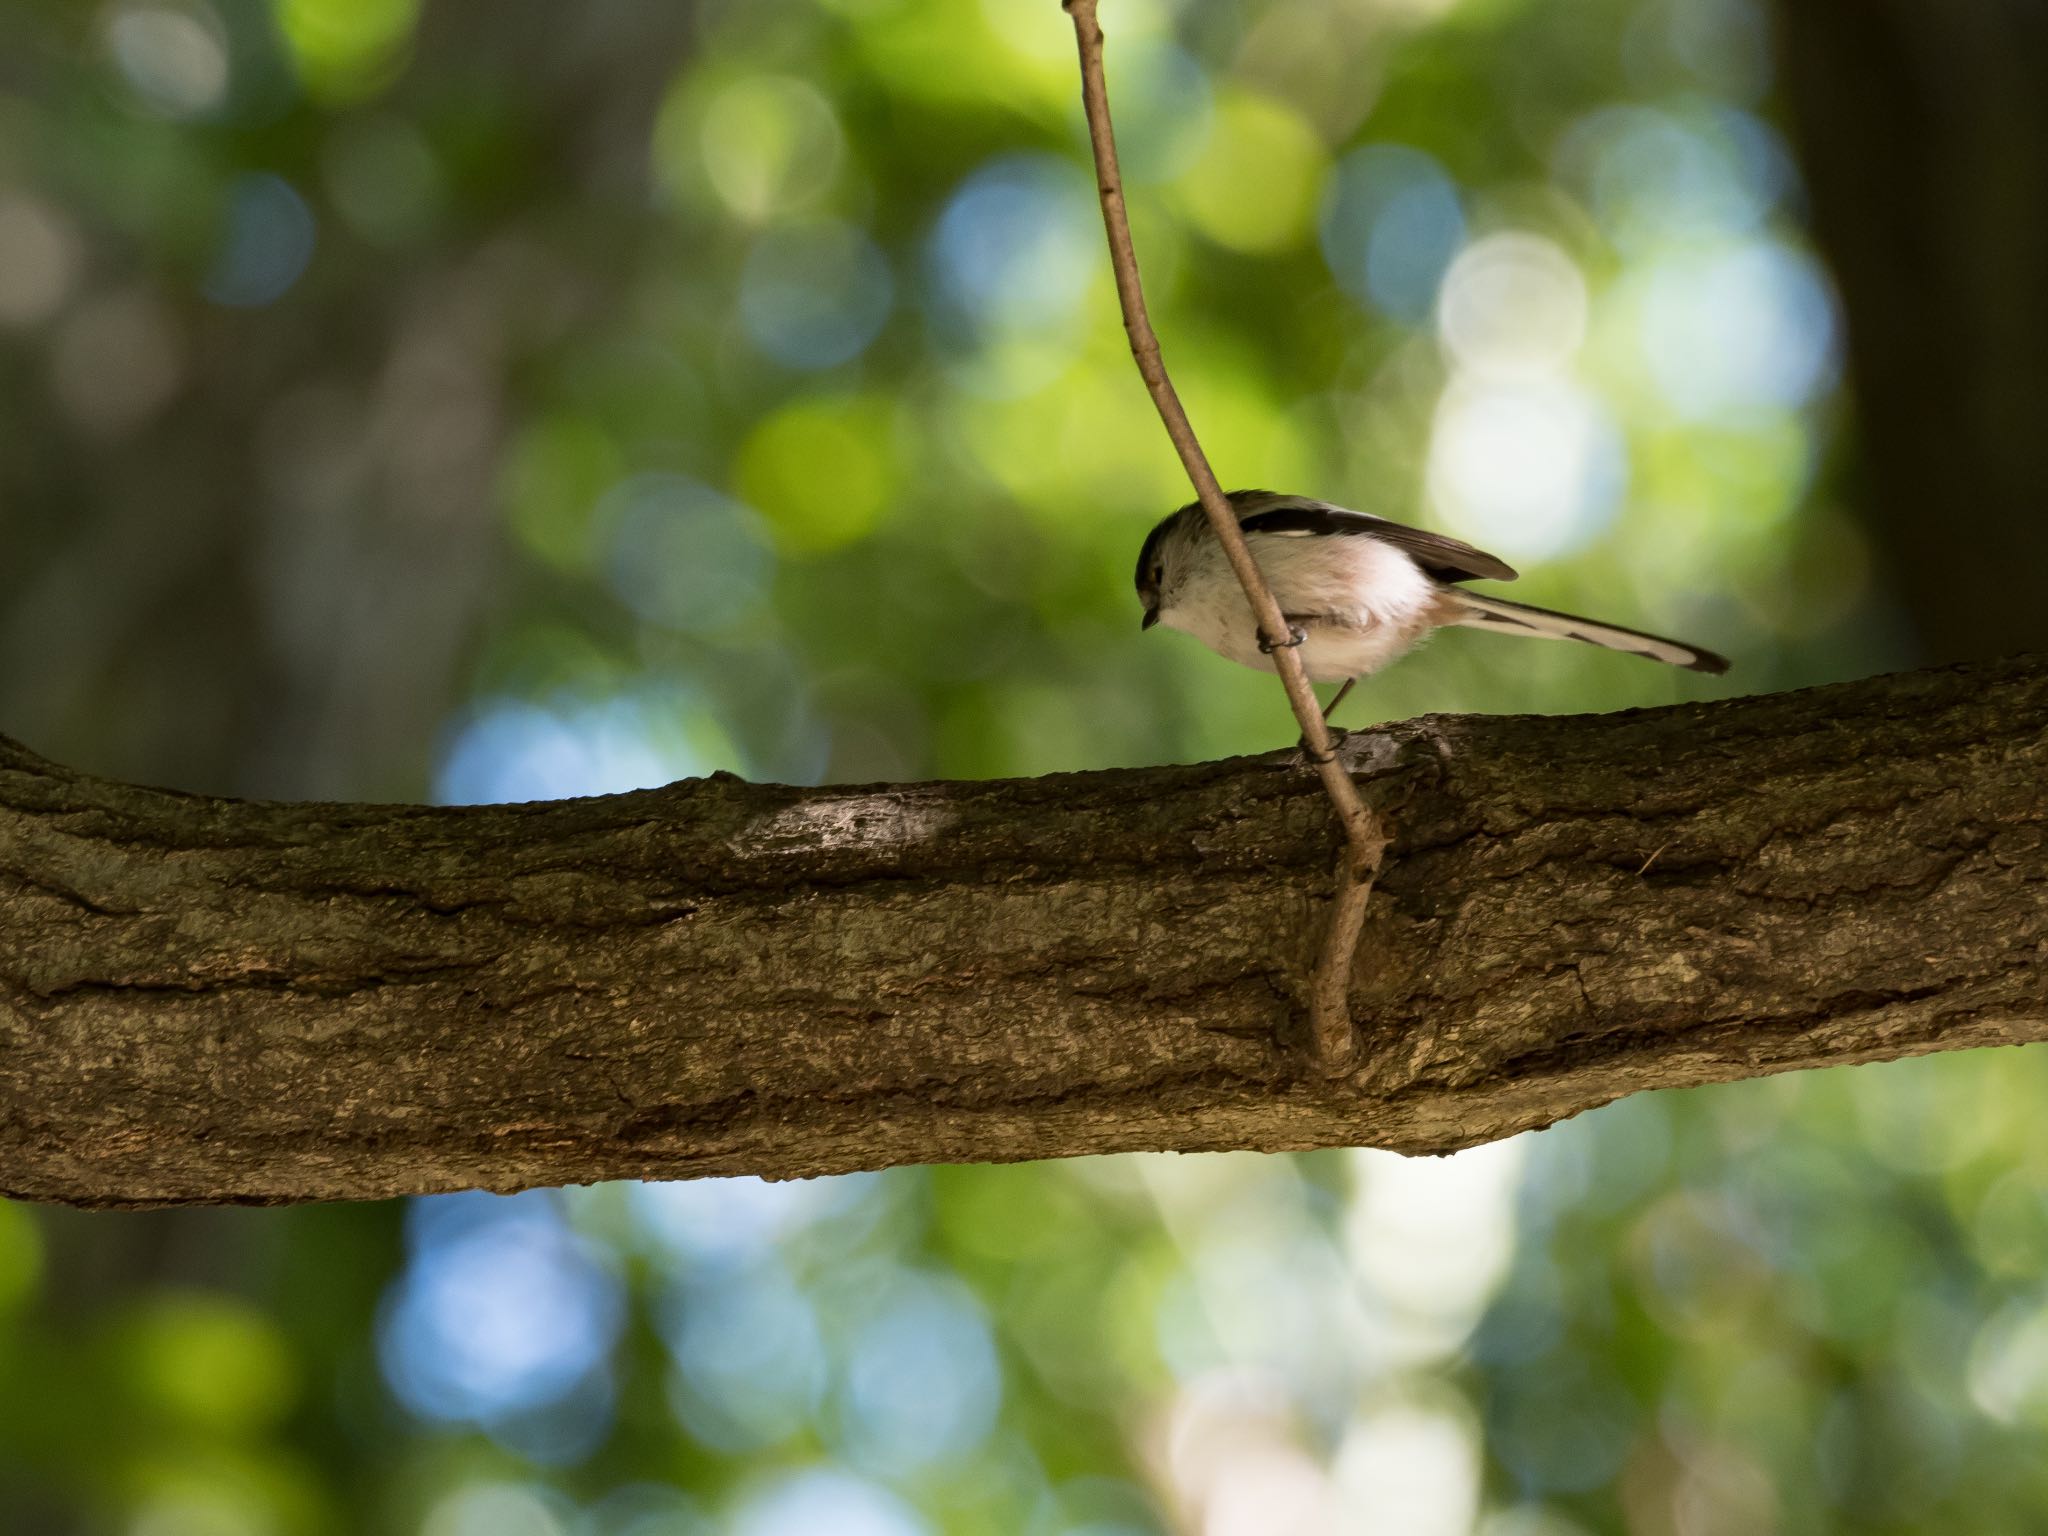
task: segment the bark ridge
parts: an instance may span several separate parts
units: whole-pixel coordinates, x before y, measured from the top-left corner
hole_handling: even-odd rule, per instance
[[[1339,835],[1316,777],[1294,754],[1018,781],[797,789],[714,777],[631,794],[545,804],[462,808],[240,803],[94,780],[0,740],[0,1192],[86,1205],[296,1201],[704,1173],[800,1176],[909,1162],[1002,1160],[1138,1149],[1295,1148],[1354,1143],[1438,1153],[1543,1125],[1634,1091],[2048,1036],[2048,664],[2025,658],[1720,703],[1588,717],[1429,717],[1350,736],[1345,762],[1394,834],[1350,990],[1363,1047],[1356,1070],[1330,1081],[1310,1070],[1300,1031]]]

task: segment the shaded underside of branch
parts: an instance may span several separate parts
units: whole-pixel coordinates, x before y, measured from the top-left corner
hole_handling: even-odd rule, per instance
[[[1347,761],[1394,834],[1350,998],[1363,1046],[1357,1070],[1333,1081],[1308,1072],[1297,1031],[1330,889],[1331,810],[1297,755],[1014,781],[796,790],[719,778],[595,800],[474,808],[254,804],[204,799],[90,779],[0,742],[0,1192],[89,1205],[290,1201],[697,1174],[805,1175],[910,1162],[1003,1160],[1137,1149],[1291,1149],[1344,1143],[1441,1152],[1548,1123],[1631,1092],[2048,1035],[2048,663],[2024,659],[1716,704],[1593,717],[1430,717],[1349,738]]]

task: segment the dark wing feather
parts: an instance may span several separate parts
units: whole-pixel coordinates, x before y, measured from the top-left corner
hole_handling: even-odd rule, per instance
[[[1255,491],[1230,492],[1230,498],[1240,515],[1240,526],[1246,534],[1363,536],[1376,538],[1402,549],[1434,578],[1450,583],[1474,579],[1515,580],[1519,573],[1501,560],[1457,539],[1319,501]]]

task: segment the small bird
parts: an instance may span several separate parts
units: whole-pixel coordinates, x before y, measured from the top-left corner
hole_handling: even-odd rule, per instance
[[[1228,493],[1247,543],[1288,623],[1290,635],[1311,680],[1344,683],[1323,713],[1326,718],[1355,682],[1397,660],[1433,629],[1454,624],[1514,635],[1571,639],[1705,673],[1726,672],[1727,660],[1697,647],[1632,629],[1471,592],[1458,584],[1475,578],[1512,581],[1519,574],[1506,563],[1461,541],[1314,499],[1259,490]],[[1277,670],[1234,572],[1198,501],[1183,507],[1153,527],[1140,552],[1134,582],[1144,608],[1143,629],[1161,623],[1191,635],[1225,658],[1265,671]]]

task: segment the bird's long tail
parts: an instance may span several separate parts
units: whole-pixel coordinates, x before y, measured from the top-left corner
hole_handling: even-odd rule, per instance
[[[1443,622],[1510,634],[1570,639],[1705,673],[1718,674],[1727,671],[1729,662],[1715,653],[1666,638],[1599,621],[1470,592],[1447,586],[1443,592]]]

